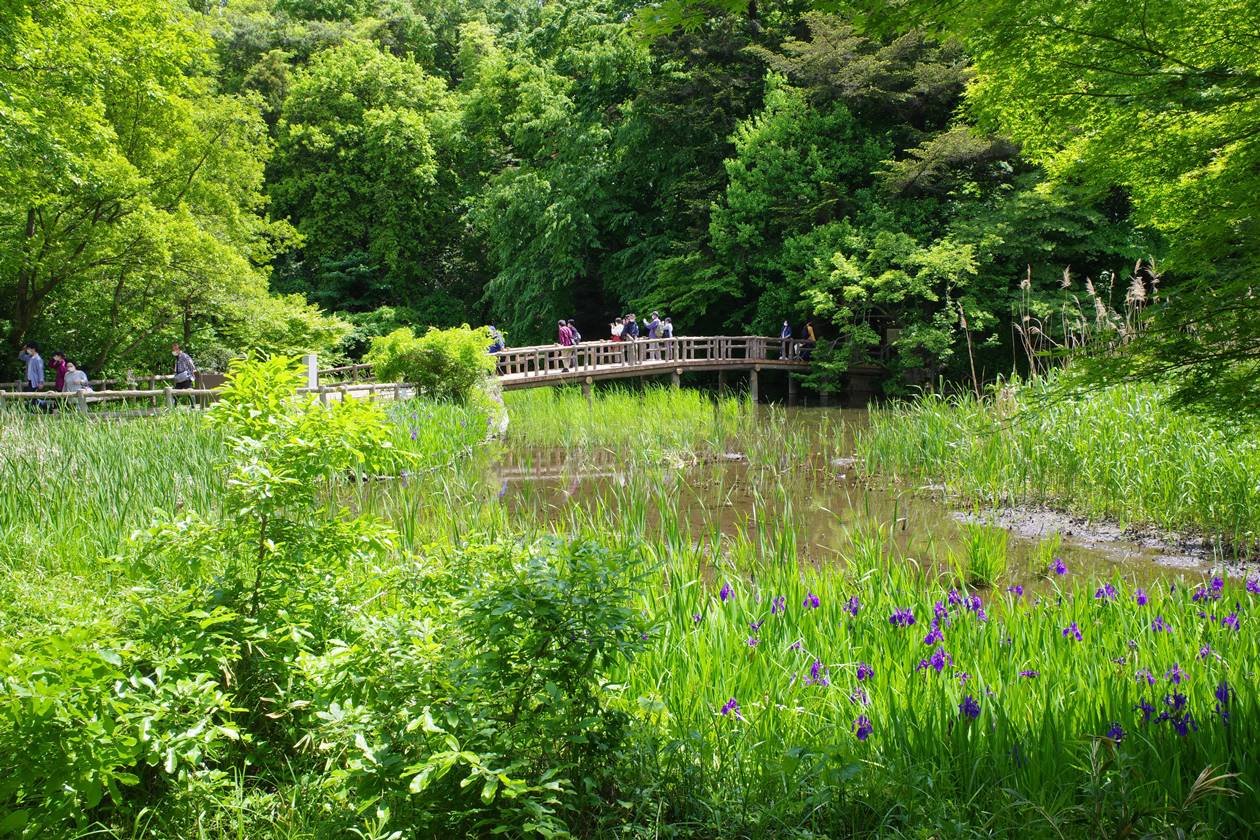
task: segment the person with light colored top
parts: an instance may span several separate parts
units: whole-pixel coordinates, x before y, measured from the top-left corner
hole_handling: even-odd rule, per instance
[[[181,347],[179,343],[172,343],[172,353],[175,358],[174,389],[189,389],[193,387],[196,367],[191,358]]]
[[[68,393],[92,392],[86,372],[79,369],[76,363],[68,360],[64,382],[64,391]]]

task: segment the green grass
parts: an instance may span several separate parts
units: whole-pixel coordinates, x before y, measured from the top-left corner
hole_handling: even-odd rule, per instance
[[[857,447],[868,471],[888,477],[936,483],[965,500],[988,506],[1043,504],[1077,514],[1114,519],[1124,525],[1201,532],[1243,549],[1253,545],[1260,532],[1260,439],[1250,433],[1217,427],[1167,407],[1157,387],[1129,385],[1062,399],[1050,399],[1053,382],[1009,386],[982,400],[968,394],[948,398],[932,395],[871,412],[870,427],[859,434]]]
[[[416,574],[471,543],[530,541],[549,535],[633,547],[653,571],[634,597],[649,631],[639,655],[618,661],[604,701],[627,715],[624,756],[581,832],[606,837],[702,837],[1167,835],[1179,828],[1206,836],[1239,836],[1260,812],[1260,711],[1252,673],[1260,652],[1259,597],[1240,581],[1223,582],[1219,599],[1193,600],[1199,582],[1148,585],[1141,606],[1135,579],[1079,580],[1074,570],[1017,593],[989,586],[1006,574],[1006,533],[985,524],[966,528],[964,542],[905,555],[889,522],[853,528],[834,563],[801,562],[807,534],[798,471],[828,464],[843,431],[829,422],[811,433],[783,412],[661,389],[598,394],[592,407],[575,391],[510,393],[511,428],[504,444],[486,439],[487,416],[475,408],[421,402],[392,407],[392,444],[411,453],[404,475],[348,477],[328,506],[364,512],[387,522],[398,535],[393,552],[327,583],[330,592],[353,591],[364,631],[348,644],[361,651],[375,635],[392,640],[378,666],[383,674],[448,630],[439,621],[409,631]],[[0,650],[79,626],[80,633],[127,632],[122,612],[134,602],[132,572],[106,560],[161,507],[213,512],[222,499],[222,439],[190,412],[121,423],[70,418],[6,417],[0,430],[6,491],[0,495],[0,558],[6,571],[0,603]],[[129,823],[110,822],[93,837],[343,837],[332,814],[355,813],[360,832],[382,838],[406,825],[382,825],[375,798],[357,793],[333,755],[361,756],[351,724],[388,732],[361,707],[326,711],[331,753],[294,745],[282,757],[289,774],[258,779],[241,769],[206,766],[207,777],[171,786]],[[558,445],[579,457],[607,449],[636,468],[592,497],[557,511],[527,489],[506,505],[495,462]],[[754,489],[750,512],[732,529],[726,484],[692,493],[675,465],[728,453],[743,452]],[[888,442],[900,475],[909,476],[914,445],[953,451],[943,436],[915,445],[913,408],[878,416],[862,445],[870,465],[873,442]],[[1146,700],[1160,711],[1179,692],[1198,729],[1181,736],[1173,721],[1143,723],[1135,706]],[[946,614],[939,643],[924,643],[939,601]],[[920,411],[957,419],[960,407],[928,400]],[[1214,694],[1224,680],[1232,689],[1225,726]],[[974,721],[958,711],[968,694],[980,705]],[[948,665],[918,667],[938,649],[948,653]],[[889,616],[912,609],[914,625],[894,627]],[[335,668],[335,650],[302,666]],[[1052,537],[1038,555],[1042,570],[1058,545]],[[855,737],[860,715],[870,721],[870,738]],[[1176,663],[1188,677],[1175,685],[1166,676]],[[1117,589],[1116,599],[1094,597],[1106,582]],[[963,402],[975,424],[986,407]],[[1126,731],[1119,743],[1105,736],[1115,723]],[[721,711],[733,698],[740,715]],[[1063,635],[1075,623],[1082,640]],[[874,670],[859,681],[859,662]]]

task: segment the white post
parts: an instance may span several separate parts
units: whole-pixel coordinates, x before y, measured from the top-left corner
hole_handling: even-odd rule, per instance
[[[314,390],[318,388],[319,384],[317,354],[306,354],[302,358],[305,371],[306,383],[306,388]]]

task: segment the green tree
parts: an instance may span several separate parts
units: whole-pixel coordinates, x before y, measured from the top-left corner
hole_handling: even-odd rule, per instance
[[[1260,307],[1252,290],[1260,267],[1260,222],[1254,212],[1260,174],[1260,53],[1255,47],[1260,7],[1244,0],[1171,1],[1103,0],[1086,4],[1055,0],[950,3],[949,7],[913,0],[903,5],[898,23],[933,24],[962,38],[979,69],[968,90],[968,105],[983,124],[1008,133],[1056,182],[1086,186],[1099,195],[1120,186],[1132,200],[1135,220],[1167,241],[1163,282],[1138,334],[1103,344],[1103,354],[1081,368],[1092,382],[1173,377],[1176,401],[1233,414],[1252,414],[1260,405],[1260,354],[1254,349],[1260,330]],[[1152,292],[1149,274],[1138,280],[1148,297]]]
[[[292,218],[305,240],[300,257],[289,270],[303,278],[322,300],[349,308],[367,308],[391,301],[414,301],[442,286],[437,260],[452,226],[452,196],[442,174],[450,168],[439,156],[453,129],[450,97],[442,81],[426,74],[414,61],[386,54],[370,43],[353,42],[317,54],[309,66],[296,74],[282,112],[270,191],[278,212]],[[349,287],[328,285],[325,269],[350,254],[358,255],[372,283]]]
[[[216,93],[210,43],[185,5],[164,0],[53,2],[7,4],[0,12],[0,104],[6,116],[0,124],[0,239],[0,303],[9,315],[5,342],[12,350],[28,339],[55,340],[98,369],[145,357],[161,342],[177,336],[187,341],[211,340],[236,323],[239,307],[266,300],[268,261],[293,237],[290,226],[267,219],[262,166],[271,146],[254,102]]]

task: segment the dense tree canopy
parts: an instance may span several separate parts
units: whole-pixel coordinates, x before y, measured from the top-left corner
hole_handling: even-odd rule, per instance
[[[813,320],[822,338],[814,382],[834,388],[854,359],[877,358],[891,369],[890,388],[948,378],[986,378],[1025,363],[1021,351],[1077,340],[1099,318],[1115,324],[1137,262],[1146,296],[1188,302],[1171,328],[1132,329],[1125,343],[1150,349],[1107,364],[1111,374],[1147,373],[1169,358],[1260,326],[1245,284],[1254,268],[1255,66],[1250,7],[1221,0],[1188,8],[1152,2],[1135,18],[1132,2],[940,3],[669,2],[645,6],[625,0],[129,0],[11,4],[3,14],[0,198],[0,316],[10,346],[31,336],[70,346],[98,367],[144,363],[162,340],[182,336],[212,355],[265,346],[359,355],[369,338],[401,327],[496,322],[515,344],[549,339],[555,317],[575,317],[592,338],[612,316],[630,309],[665,309],[682,332],[777,331],[782,320]]]

